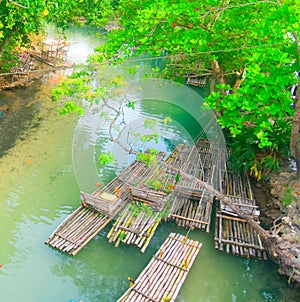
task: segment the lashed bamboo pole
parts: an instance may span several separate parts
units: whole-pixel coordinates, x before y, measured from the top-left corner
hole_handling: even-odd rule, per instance
[[[88,242],[92,239],[102,230],[106,227],[106,225],[110,223],[111,219],[108,219],[103,222],[103,223],[93,230],[93,231],[88,237],[84,239],[82,244],[76,248],[75,248],[73,252],[71,252],[71,255],[74,256],[85,246],[86,246]]]
[[[234,254],[236,254],[235,242],[234,240],[235,237],[233,225],[233,220],[230,220],[229,223],[229,229],[231,236],[229,238],[234,241],[234,242],[231,246],[232,252]]]

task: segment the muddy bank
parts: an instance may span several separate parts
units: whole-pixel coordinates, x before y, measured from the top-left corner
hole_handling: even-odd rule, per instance
[[[36,131],[41,124],[45,122],[51,112],[55,111],[55,107],[59,104],[54,104],[49,96],[50,90],[53,85],[49,83],[49,76],[53,79],[61,76],[57,73],[48,74],[47,85],[43,79],[37,80],[27,88],[17,89],[9,91],[0,91],[0,108],[3,108],[2,114],[2,118],[0,121],[0,158],[7,153],[11,148],[15,146],[17,142],[25,140],[30,132]]]

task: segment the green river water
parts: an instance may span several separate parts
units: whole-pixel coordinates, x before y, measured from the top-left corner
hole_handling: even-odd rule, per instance
[[[115,147],[110,145],[105,134],[105,126],[99,126],[94,114],[85,120],[73,115],[60,117],[55,110],[55,105],[48,95],[53,82],[46,80],[36,83],[30,88],[0,93],[0,103],[9,105],[11,109],[0,123],[0,264],[0,302],[67,302],[71,301],[96,302],[105,302],[116,301],[128,287],[128,276],[136,278],[168,235],[171,230],[185,234],[187,230],[177,228],[173,223],[164,223],[159,226],[145,254],[130,246],[120,246],[116,249],[105,237],[111,226],[106,228],[81,251],[73,258],[47,247],[44,242],[59,224],[79,205],[80,190],[94,191],[96,176],[105,184],[133,159],[119,154]],[[214,251],[213,226],[211,233],[207,234],[203,231],[192,231],[188,237],[202,242],[203,246],[179,294],[177,301],[193,302],[208,301],[214,302],[241,301],[299,301],[299,291],[288,286],[286,280],[277,274],[275,265],[268,261],[250,260]],[[173,112],[172,118],[178,122],[160,130],[163,136],[159,143],[159,148],[169,153],[177,142],[189,142],[200,130],[193,123],[190,115],[169,103],[149,99],[139,103],[135,112],[136,116],[131,116],[131,124],[143,117],[152,116],[163,118]],[[72,30],[68,35],[75,47],[70,49],[70,55],[83,61],[82,53],[88,53],[97,43],[87,29]],[[99,167],[94,159],[100,151],[109,149],[116,151],[118,160],[114,166]]]

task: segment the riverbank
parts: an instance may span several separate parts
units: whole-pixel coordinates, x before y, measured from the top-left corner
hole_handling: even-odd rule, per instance
[[[283,163],[279,172],[271,174],[269,180],[265,182],[259,182],[254,185],[255,194],[262,213],[262,217],[261,221],[264,228],[270,230],[271,235],[279,236],[277,244],[278,248],[271,256],[272,261],[278,265],[278,273],[287,277],[287,283],[300,287],[300,213],[299,209],[300,205],[300,186],[299,182],[295,181],[296,173],[293,169],[291,163],[287,161]]]

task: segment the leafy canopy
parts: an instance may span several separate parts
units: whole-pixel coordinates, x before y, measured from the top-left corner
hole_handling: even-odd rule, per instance
[[[166,64],[160,74],[165,77],[172,78],[207,76],[210,80],[210,95],[206,100],[208,105],[214,109],[221,125],[226,131],[235,150],[234,157],[235,166],[251,173],[258,178],[278,167],[278,156],[287,149],[290,132],[290,123],[293,113],[288,87],[298,82],[293,73],[299,69],[299,29],[300,9],[299,0],[276,1],[272,0],[228,0],[224,1],[212,0],[197,1],[183,0],[120,0],[116,5],[112,19],[117,25],[108,33],[106,43],[96,49],[96,53],[89,61],[93,69],[100,63],[121,61],[141,54],[155,57],[160,56],[165,59]],[[128,101],[126,106],[134,108],[134,104]],[[92,95],[98,93],[99,89],[88,93]],[[136,72],[136,68],[132,68],[132,73]]]
[[[0,9],[0,66],[0,70],[5,71],[10,69],[17,62],[18,47],[25,46],[30,46],[30,37],[34,34],[38,34],[43,30],[46,23],[52,23],[61,29],[65,29],[70,25],[80,25],[82,16],[87,23],[93,23],[99,25],[107,21],[112,12],[111,1],[105,0],[58,0],[54,1],[46,0],[20,0],[16,1],[6,0],[1,0]]]
[[[155,0],[143,1],[139,0],[129,1],[121,0],[117,9],[119,27],[109,33],[107,43],[98,48],[98,54],[90,61],[94,64],[108,60],[123,60],[132,56],[143,54],[165,57],[168,64],[161,74],[166,77],[199,76],[209,76],[211,94],[207,99],[207,104],[215,110],[221,125],[235,144],[233,146],[243,146],[242,151],[234,153],[239,156],[234,158],[237,167],[251,173],[258,178],[278,167],[278,156],[287,149],[291,129],[290,122],[293,112],[288,87],[298,82],[294,75],[295,71],[300,70],[296,39],[299,35],[300,6],[299,0],[273,1],[256,0],[222,1]],[[249,158],[240,157],[246,151],[251,154]]]

